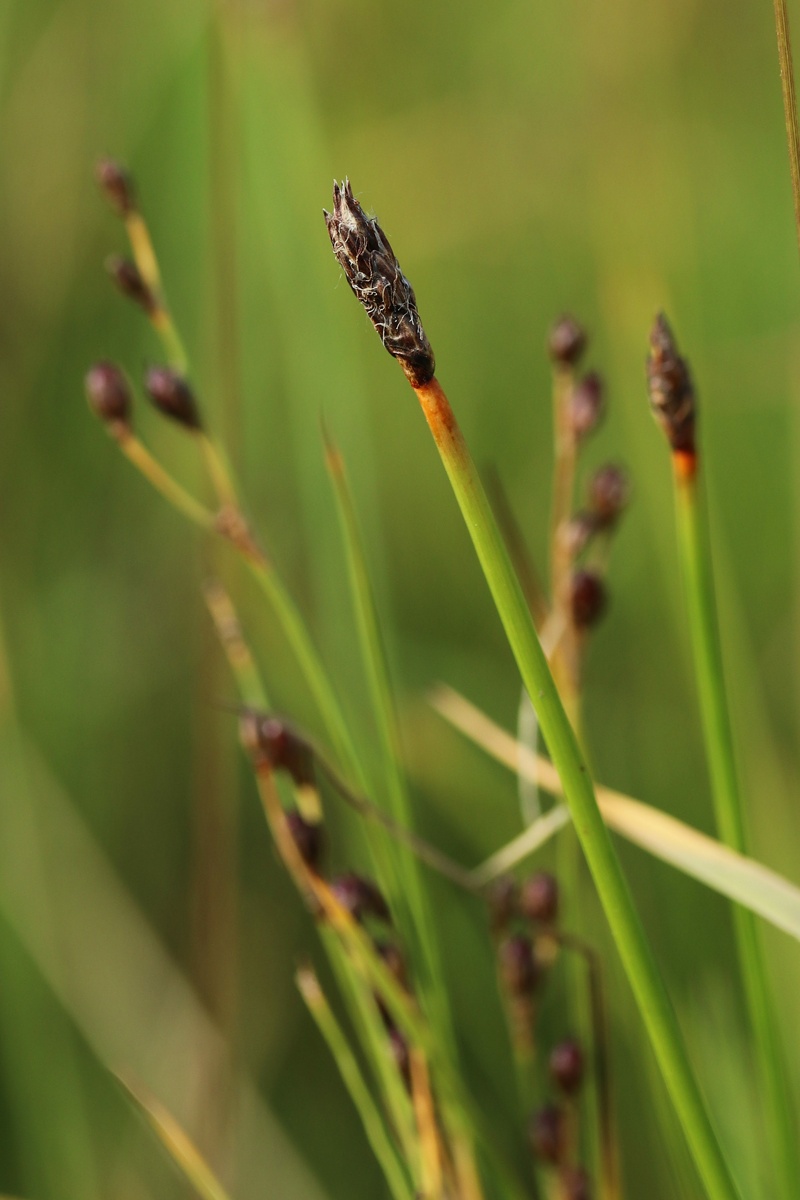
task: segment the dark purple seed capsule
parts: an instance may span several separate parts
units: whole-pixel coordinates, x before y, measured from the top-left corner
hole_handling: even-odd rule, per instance
[[[559,905],[559,886],[554,876],[547,872],[538,871],[523,883],[520,893],[520,908],[524,917],[531,921],[551,924],[557,920]]]
[[[566,1039],[555,1046],[551,1052],[549,1060],[549,1070],[552,1081],[566,1094],[571,1095],[578,1091],[584,1077],[585,1066],[583,1053],[579,1044],[573,1039]]]
[[[106,261],[106,269],[121,293],[127,298],[138,304],[150,315],[156,308],[155,298],[140,273],[135,263],[118,255],[112,255]]]
[[[578,628],[587,628],[593,626],[603,614],[607,605],[607,594],[605,586],[599,575],[594,570],[582,569],[574,572],[571,582],[571,606],[573,621]]]
[[[268,715],[257,720],[255,732],[257,747],[266,758],[273,770],[285,771],[289,775],[296,786],[316,786],[316,780],[313,749],[307,740],[294,729],[287,721],[276,715]]]
[[[127,170],[118,162],[110,158],[103,158],[96,164],[95,171],[96,181],[111,205],[120,216],[125,217],[136,209],[135,191],[132,179]]]
[[[580,359],[586,347],[587,341],[585,331],[573,317],[568,315],[563,315],[553,325],[548,336],[548,350],[551,360],[556,364],[562,366],[572,366]]]
[[[487,898],[490,914],[492,927],[495,932],[502,932],[517,915],[519,910],[519,889],[515,880],[510,876],[502,876],[493,882],[487,893]]]
[[[558,1165],[562,1159],[566,1148],[566,1129],[563,1111],[553,1105],[546,1105],[534,1113],[529,1126],[529,1137],[531,1146],[536,1157],[549,1164]]]
[[[88,402],[93,412],[106,423],[129,426],[132,403],[132,393],[127,380],[121,369],[111,362],[98,362],[91,367],[85,378],[85,389]]]
[[[498,949],[498,961],[501,980],[510,994],[515,997],[524,998],[532,995],[538,982],[539,974],[531,940],[523,935],[513,935],[503,940]]]
[[[601,378],[596,372],[590,372],[581,379],[572,390],[568,400],[568,417],[570,429],[577,439],[583,439],[596,429],[602,417],[604,406],[604,390]]]
[[[331,884],[331,888],[337,900],[356,920],[360,921],[368,917],[373,917],[386,922],[390,922],[390,913],[384,897],[374,883],[353,873],[347,873],[334,879]]]
[[[289,830],[301,856],[306,865],[316,872],[321,864],[323,848],[323,831],[319,824],[306,821],[299,812],[293,810],[286,813],[286,819]]]
[[[626,472],[619,467],[609,463],[597,470],[590,480],[588,492],[591,509],[599,526],[606,527],[613,524],[625,508],[629,500],[630,488]]]
[[[198,409],[194,393],[183,376],[170,367],[156,366],[148,370],[145,379],[145,387],[155,407],[164,415],[189,429],[196,430],[201,427]]]

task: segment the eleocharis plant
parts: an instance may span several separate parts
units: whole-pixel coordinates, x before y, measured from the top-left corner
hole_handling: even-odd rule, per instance
[[[652,408],[669,441],[672,461],[679,549],[685,586],[691,642],[716,821],[722,841],[743,855],[748,851],[745,809],[737,770],[735,744],[726,687],[716,605],[709,531],[699,481],[701,459],[696,436],[697,400],[689,369],[680,354],[664,314],[658,316],[651,333],[647,368]],[[778,1030],[768,983],[765,961],[754,916],[748,909],[734,906],[734,920],[743,982],[758,1052],[759,1070],[767,1107],[767,1119],[777,1180],[785,1200],[800,1195],[800,1154]]]
[[[324,214],[334,252],[354,293],[364,307],[388,352],[397,358],[417,396],[461,510],[508,639],[563,786],[565,796],[616,943],[674,1105],[707,1192],[715,1200],[734,1200],[738,1193],[714,1131],[684,1046],[677,1020],[596,801],[592,781],[550,671],[520,585],[512,567],[466,443],[448,399],[436,377],[434,355],[419,318],[415,296],[376,220],[367,218],[347,181],[334,187],[333,212]]]

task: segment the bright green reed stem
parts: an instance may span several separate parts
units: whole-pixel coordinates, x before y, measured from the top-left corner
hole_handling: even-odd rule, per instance
[[[469,452],[445,394],[436,380],[416,390],[466,523],[524,683],[529,692],[554,763],[563,784],[566,799],[619,952],[633,990],[670,1095],[710,1200],[737,1200],[739,1195],[719,1146],[685,1050],[677,1020],[639,918],[610,837],[597,806],[592,783],[571,726],[562,705],[524,599]]]
[[[693,654],[705,744],[711,780],[716,822],[723,842],[742,854],[748,853],[743,806],[736,768],[734,741],[725,684],[715,599],[711,557],[704,506],[699,495],[695,456],[674,455],[674,469],[679,547],[685,583]],[[800,1159],[780,1040],[754,914],[745,908],[734,906],[735,931],[745,991],[755,1038],[779,1192],[787,1200],[795,1200],[800,1194]]]

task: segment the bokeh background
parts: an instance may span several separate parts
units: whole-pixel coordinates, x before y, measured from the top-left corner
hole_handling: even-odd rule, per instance
[[[317,717],[279,633],[229,558],[204,546],[124,462],[85,408],[81,378],[92,359],[116,357],[135,375],[160,352],[142,316],[111,291],[102,262],[124,236],[92,182],[95,158],[111,152],[133,167],[202,398],[245,481],[251,508],[335,675],[366,757],[374,741],[319,430],[322,413],[348,460],[395,672],[420,828],[452,854],[474,864],[520,828],[515,781],[450,732],[425,704],[425,688],[444,678],[511,728],[520,691],[512,660],[416,402],[360,313],[331,255],[320,210],[344,173],[387,230],[414,285],[444,381],[480,465],[498,469],[536,556],[545,561],[551,464],[547,326],[561,310],[575,311],[591,330],[590,362],[608,378],[609,414],[585,462],[625,461],[635,481],[635,501],[614,548],[611,607],[592,644],[587,671],[587,735],[598,778],[712,831],[676,559],[667,457],[642,388],[647,329],[657,308],[667,309],[697,377],[728,668],[756,854],[797,881],[800,451],[798,320],[800,289],[771,6],[766,0],[566,0],[562,3],[308,0],[5,0],[0,3],[0,707],[0,1191],[43,1199],[175,1197],[186,1190],[106,1069],[128,1070],[154,1087],[218,1164],[237,1162],[236,1196],[355,1200],[384,1194],[353,1109],[293,988],[293,966],[315,937],[271,850],[230,714],[218,707],[235,695],[205,615],[198,583],[218,571],[233,589],[281,707],[317,730]],[[726,907],[711,894],[626,846],[620,849],[674,996],[726,1146],[751,1196],[766,1196],[764,1150]],[[612,1004],[617,1098],[630,1196],[700,1196],[603,924],[588,902],[585,929],[603,953]],[[502,1114],[509,1061],[481,914],[434,882],[449,979],[476,1095]],[[800,953],[785,937],[767,935],[795,1091],[800,1081],[795,1022]],[[186,440],[143,410],[142,433],[188,483],[200,483]],[[334,850],[340,864],[359,860],[342,835]],[[222,1066],[222,1041],[233,1047],[235,1078]]]

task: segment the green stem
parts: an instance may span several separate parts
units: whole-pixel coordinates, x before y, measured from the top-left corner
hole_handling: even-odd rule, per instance
[[[773,0],[778,49],[784,111],[797,238],[800,247],[800,129],[798,121],[789,20],[786,0]]]
[[[683,1042],[677,1020],[597,804],[592,783],[574,733],[562,705],[517,578],[514,573],[474,465],[447,398],[435,378],[416,391],[466,523],[521,674],[533,702],[601,900],[669,1092],[708,1195],[715,1200],[736,1200],[738,1193],[711,1124]]]
[[[365,1132],[395,1200],[413,1200],[414,1194],[411,1183],[388,1133],[383,1117],[377,1107],[354,1054],[320,987],[317,977],[307,966],[298,972],[297,981],[301,994],[318,1028],[326,1041],[363,1124]]]
[[[722,841],[741,854],[748,853],[744,811],[736,764],[735,746],[725,684],[714,589],[711,554],[704,508],[699,495],[695,459],[675,456],[675,487],[679,547],[686,589],[690,629],[706,753],[709,765],[716,822]],[[782,1195],[788,1200],[800,1196],[800,1163],[792,1109],[776,1017],[769,989],[765,962],[754,915],[748,910],[737,905],[733,907],[737,944],[745,992],[754,1034],[776,1170]]]

